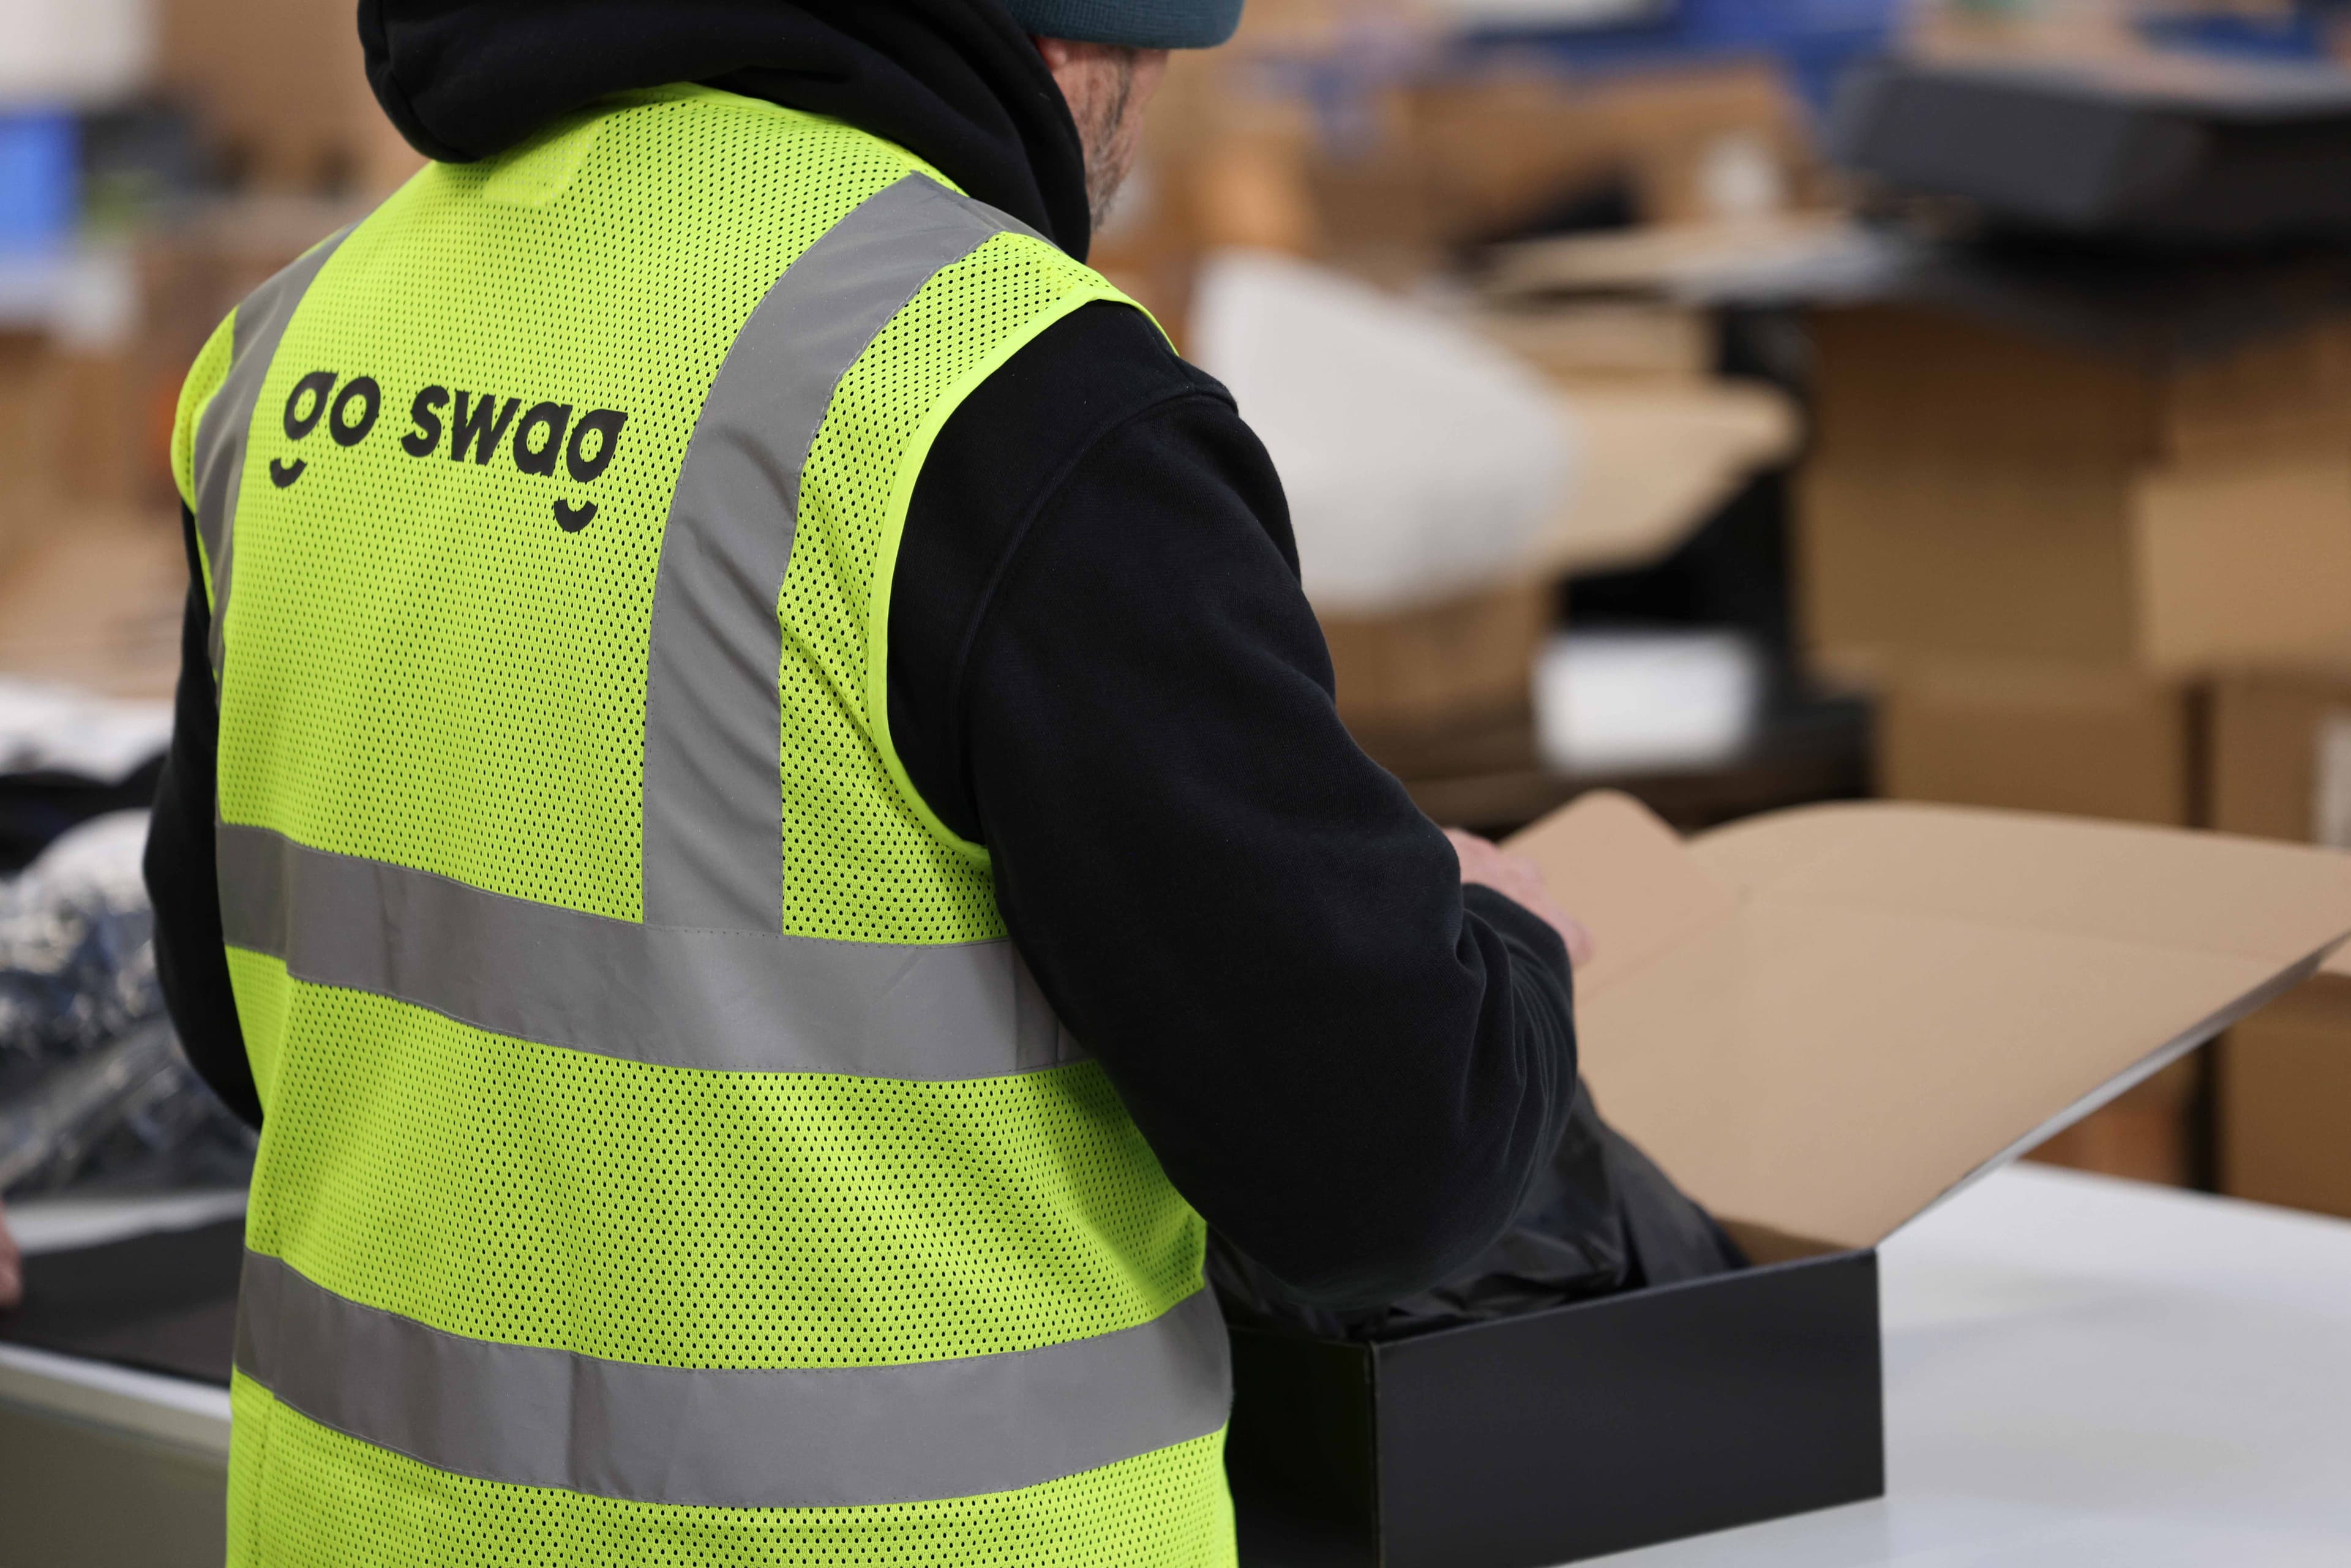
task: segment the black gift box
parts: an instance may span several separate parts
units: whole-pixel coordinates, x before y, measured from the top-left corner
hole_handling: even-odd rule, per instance
[[[1756,1268],[1371,1344],[1320,1342],[1235,1324],[1236,1399],[1228,1459],[1246,1568],[1541,1568],[1882,1495],[1886,1480],[1876,1245],[1941,1199],[2022,1153],[2297,982],[2351,929],[2351,859],[2332,852],[2114,824],[1901,804],[1824,806],[1756,819],[1685,842],[1629,800],[1593,795],[1512,841],[1594,932],[1599,952],[1576,976],[1580,1064],[1614,1122],[1732,1230]]]
[[[1235,1409],[1228,1449],[1244,1568],[1537,1568],[1881,1495],[1885,1478],[1876,1256],[1848,1250],[1374,1345],[1317,1342],[1234,1324]]]

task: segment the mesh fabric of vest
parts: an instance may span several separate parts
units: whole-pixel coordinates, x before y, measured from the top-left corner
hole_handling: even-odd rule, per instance
[[[486,164],[431,167],[342,240],[305,295],[261,383],[238,499],[221,693],[220,814],[309,845],[590,915],[641,921],[647,644],[666,509],[703,401],[751,309],[793,259],[867,197],[925,167],[901,150],[834,122],[702,89],[669,89],[601,107]],[[294,978],[282,959],[232,946],[229,967],[266,1114],[247,1242],[339,1296],[465,1337],[676,1368],[862,1367],[1029,1350],[1146,1323],[1199,1289],[1203,1233],[1092,1062],[960,1082],[664,1067],[508,1038],[402,1001]],[[888,579],[913,478],[932,434],[970,386],[1050,321],[1107,286],[1041,240],[1005,233],[932,277],[841,380],[810,455],[779,615],[784,933],[824,941],[923,945],[1001,937],[984,854],[947,834],[904,784],[880,706]],[[240,1375],[231,1473],[232,1563],[1223,1563],[1231,1558],[1219,1434],[1017,1492],[843,1509],[716,1509],[637,1502],[459,1477],[319,1426]],[[429,385],[484,397],[628,410],[590,527],[567,535],[549,522],[549,483],[498,455],[401,450],[412,395]],[[324,457],[286,488],[269,479],[307,375],[378,382],[381,428],[331,453],[325,423],[302,440]],[[225,328],[191,373],[172,454],[186,491],[193,429],[227,364]]]

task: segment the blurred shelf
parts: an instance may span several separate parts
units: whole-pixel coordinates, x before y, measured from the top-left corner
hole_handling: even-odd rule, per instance
[[[1736,819],[1822,800],[1858,799],[1870,794],[1868,708],[1857,698],[1832,698],[1802,705],[1773,719],[1749,749],[1712,768],[1677,771],[1566,774],[1531,768],[1405,780],[1416,802],[1435,821],[1497,836],[1514,831],[1581,794],[1603,788],[1631,794],[1684,832],[1693,832]]]

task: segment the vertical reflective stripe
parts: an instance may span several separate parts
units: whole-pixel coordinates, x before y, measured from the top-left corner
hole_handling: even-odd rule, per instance
[[[224,633],[233,569],[235,514],[245,465],[249,430],[266,376],[295,309],[321,268],[350,231],[348,227],[328,237],[266,282],[237,307],[234,323],[230,368],[200,420],[193,444],[195,513],[200,540],[209,565],[213,591],[209,651],[216,677],[225,658]]]
[[[793,262],[747,319],[707,396],[688,444],[664,531],[652,619],[646,697],[643,831],[643,913],[648,924],[765,932],[780,928],[782,887],[778,601],[791,551],[802,471],[839,382],[882,329],[934,275],[1012,225],[1010,219],[916,173],[868,198]]]
[[[743,1508],[831,1508],[979,1496],[1037,1486],[1208,1436],[1225,1425],[1230,1406],[1228,1340],[1212,1291],[1204,1287],[1152,1321],[1088,1338],[997,1354],[838,1368],[720,1369],[658,1366],[461,1336],[334,1294],[273,1256],[246,1253],[235,1360],[242,1373],[310,1420],[444,1470],[493,1481],[656,1504]]]

